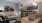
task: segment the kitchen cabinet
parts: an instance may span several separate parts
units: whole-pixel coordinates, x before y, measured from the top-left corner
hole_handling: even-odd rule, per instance
[[[28,19],[33,20],[35,20],[36,16],[37,15],[33,13],[29,13],[28,15]]]
[[[37,15],[35,14],[39,13],[39,9],[37,4],[36,8],[35,6],[30,8],[32,8],[32,10],[30,9],[32,12],[28,12],[28,18],[32,20],[35,20]]]

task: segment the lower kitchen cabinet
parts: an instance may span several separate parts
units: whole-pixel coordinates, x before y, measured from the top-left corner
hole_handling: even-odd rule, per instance
[[[31,13],[29,14],[28,15],[28,19],[33,20],[37,19],[36,18],[36,14]]]

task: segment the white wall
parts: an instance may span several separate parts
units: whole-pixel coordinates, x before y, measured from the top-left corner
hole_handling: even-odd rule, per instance
[[[0,10],[4,10],[4,6],[11,6],[15,8],[15,6],[16,4],[12,2],[7,1],[3,1],[1,0],[0,3]]]
[[[42,13],[42,2],[38,3],[39,8],[39,12]]]
[[[0,10],[4,10],[4,6],[0,6]]]
[[[11,6],[15,8],[13,13],[16,12],[14,13],[18,13],[17,9],[18,11],[17,7],[18,9],[18,7],[17,3],[12,2],[8,1],[3,1],[1,0],[0,3],[0,10],[4,10],[4,6]],[[7,16],[9,12],[2,12],[5,13]]]

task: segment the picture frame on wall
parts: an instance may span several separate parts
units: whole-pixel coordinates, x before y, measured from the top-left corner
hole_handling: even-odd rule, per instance
[[[4,6],[4,11],[6,12],[10,12],[8,11],[13,12],[14,10],[14,8],[10,6]]]
[[[9,6],[4,6],[4,11],[7,12],[9,11]]]

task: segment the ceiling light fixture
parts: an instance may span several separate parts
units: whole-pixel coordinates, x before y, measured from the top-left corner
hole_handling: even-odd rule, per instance
[[[38,3],[33,3],[34,6],[38,5],[36,4]]]
[[[32,5],[35,6],[37,6],[37,3],[33,0],[33,1]]]

